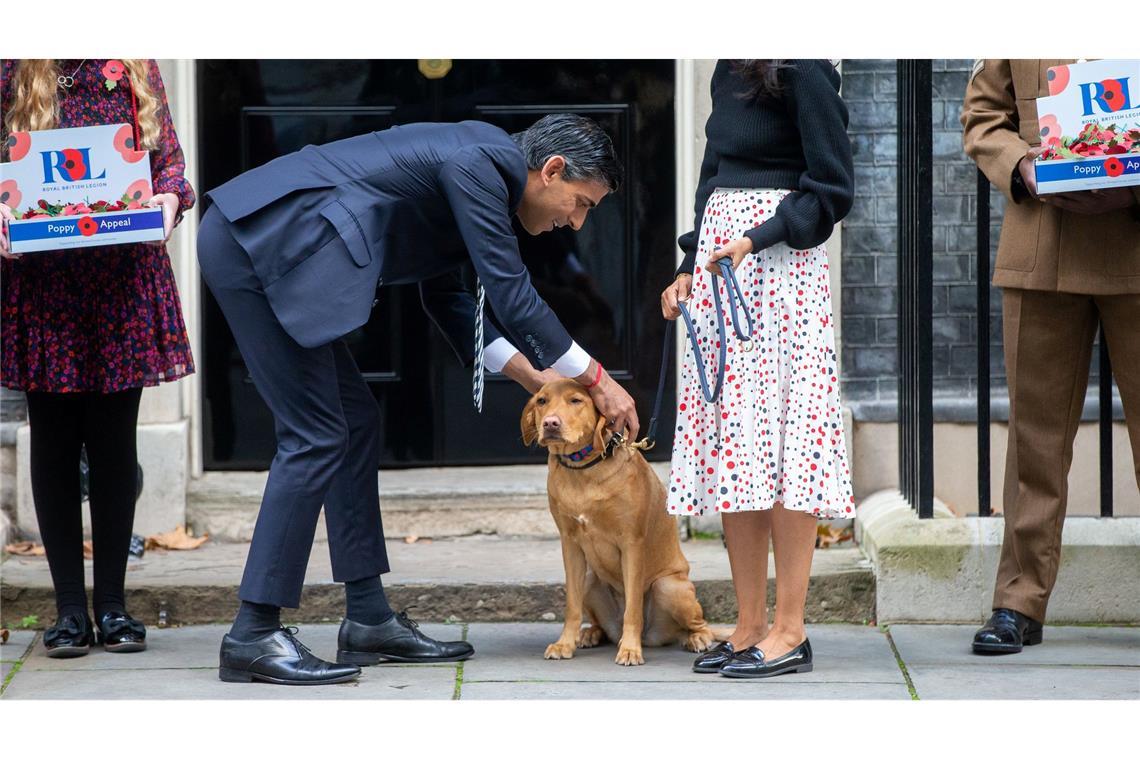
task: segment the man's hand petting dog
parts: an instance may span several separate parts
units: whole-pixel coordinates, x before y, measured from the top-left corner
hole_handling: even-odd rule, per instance
[[[590,386],[588,392],[595,407],[607,421],[607,427],[613,432],[622,434],[626,441],[635,441],[639,432],[639,423],[634,400],[609,374],[596,360],[591,359],[586,371],[575,379],[583,386]]]

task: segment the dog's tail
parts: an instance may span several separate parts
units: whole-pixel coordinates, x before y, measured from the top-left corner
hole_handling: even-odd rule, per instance
[[[712,633],[716,641],[724,641],[730,638],[735,631],[734,627],[730,627],[710,626],[709,629]]]

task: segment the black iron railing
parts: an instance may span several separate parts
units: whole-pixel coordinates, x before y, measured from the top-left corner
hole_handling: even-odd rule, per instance
[[[933,210],[932,103],[932,65],[930,60],[900,59],[897,64],[898,84],[898,332],[900,368],[898,406],[900,489],[921,517],[933,517],[933,407],[932,252]]]
[[[899,383],[898,408],[900,490],[921,518],[933,517],[933,256],[932,61],[899,59],[897,66],[898,140],[898,313]],[[977,347],[977,470],[979,516],[992,515],[990,428],[991,424],[990,273],[990,183],[979,170],[977,178],[977,249],[976,253]],[[1112,452],[1112,379],[1110,361],[1102,327],[1099,334],[1099,439],[1100,513],[1107,518],[1113,515]]]

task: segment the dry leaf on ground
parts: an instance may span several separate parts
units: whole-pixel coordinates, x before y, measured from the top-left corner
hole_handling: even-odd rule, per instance
[[[835,544],[838,544],[853,539],[853,531],[851,527],[841,528],[820,522],[817,527],[817,539],[816,543],[817,547],[826,549]]]
[[[9,630],[6,628],[0,628],[0,644],[7,643],[9,636]]]
[[[31,541],[21,541],[9,544],[5,547],[5,551],[10,554],[24,556],[44,556],[45,552],[44,547]]]
[[[203,545],[209,538],[208,533],[200,537],[195,537],[186,530],[185,526],[179,526],[170,531],[147,537],[145,543],[145,549],[191,550],[196,549]]]

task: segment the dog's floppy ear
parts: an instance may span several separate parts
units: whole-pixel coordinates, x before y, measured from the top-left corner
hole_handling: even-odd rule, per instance
[[[537,424],[535,420],[535,414],[537,394],[534,394],[530,399],[524,408],[520,420],[520,428],[524,445],[529,446],[533,444],[537,438],[538,434]]]
[[[604,451],[605,445],[605,436],[607,420],[604,415],[599,412],[597,414],[598,418],[595,426],[593,444],[596,451]]]

